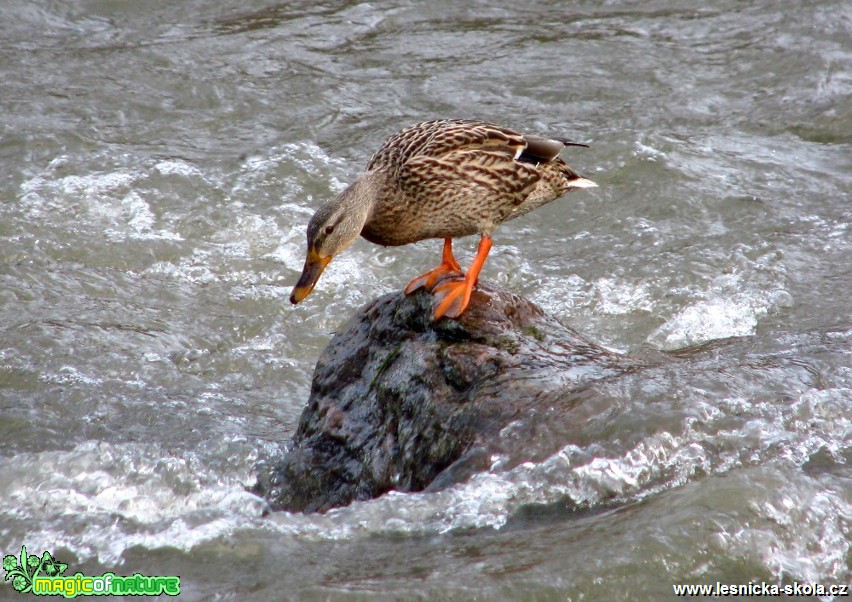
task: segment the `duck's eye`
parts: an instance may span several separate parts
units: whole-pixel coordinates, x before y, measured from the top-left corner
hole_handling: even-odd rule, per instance
[[[325,228],[325,234],[328,235],[332,234],[334,230],[334,226],[332,225],[330,225]]]

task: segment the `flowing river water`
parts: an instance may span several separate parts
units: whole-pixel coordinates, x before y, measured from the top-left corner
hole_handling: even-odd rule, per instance
[[[849,584],[852,457],[852,5],[846,0],[527,2],[351,2],[3,0],[0,25],[0,555],[48,551],[76,572],[180,576],[183,600],[398,599],[660,600],[672,598],[675,584]],[[295,309],[287,300],[304,258],[304,228],[314,208],[355,178],[387,135],[418,121],[445,117],[477,117],[523,131],[565,136],[591,144],[562,154],[574,168],[599,183],[499,228],[483,277],[529,298],[592,340],[629,354],[671,353],[674,361],[591,388],[576,405],[576,431],[534,430],[559,452],[533,458],[510,446],[489,471],[444,492],[385,496],[320,515],[263,514],[263,502],[247,492],[258,460],[277,458],[307,399],[314,362],[334,331],[365,302],[400,287],[439,260],[439,241],[386,249],[361,240],[330,265],[312,296]],[[457,243],[463,266],[473,257],[475,238]],[[8,582],[0,584],[0,599],[20,599]]]

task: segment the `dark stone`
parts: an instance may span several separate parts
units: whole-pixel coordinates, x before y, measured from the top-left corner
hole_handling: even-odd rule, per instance
[[[437,490],[455,484],[490,466],[492,454],[506,449],[500,433],[508,424],[534,416],[565,416],[581,391],[591,383],[620,374],[638,366],[638,362],[593,344],[529,301],[489,284],[480,282],[462,319],[432,321],[431,295],[423,290],[407,297],[399,293],[386,295],[366,305],[338,332],[321,355],[314,372],[311,395],[283,459],[261,466],[254,491],[265,497],[273,510],[321,512],[359,500],[375,498],[390,490],[405,491]]]

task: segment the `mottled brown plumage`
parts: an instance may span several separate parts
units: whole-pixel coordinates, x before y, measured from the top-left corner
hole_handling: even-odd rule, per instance
[[[309,294],[327,263],[360,235],[374,243],[390,246],[401,245],[429,238],[445,238],[444,261],[438,268],[413,280],[406,289],[407,294],[424,285],[435,293],[437,306],[434,317],[458,317],[464,310],[491,244],[491,235],[496,226],[558,198],[571,189],[593,187],[594,183],[571,170],[558,154],[569,141],[522,134],[494,125],[471,120],[440,120],[416,124],[390,137],[371,159],[364,174],[335,199],[320,207],[308,225],[308,256],[302,276],[294,289],[291,301],[296,304]],[[451,238],[475,234],[482,235],[479,252],[465,278],[451,252]]]

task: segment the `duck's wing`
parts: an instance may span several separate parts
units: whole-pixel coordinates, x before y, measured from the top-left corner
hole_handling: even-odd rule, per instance
[[[514,131],[478,121],[454,120],[442,120],[419,124],[401,132],[387,142],[374,159],[385,160],[400,189],[413,198],[440,198],[442,203],[454,203],[466,200],[468,204],[494,206],[502,203],[509,206],[521,203],[534,187],[541,176],[532,164],[553,159],[563,147],[560,142],[538,137],[526,137]],[[390,152],[381,153],[391,147]]]
[[[398,172],[397,183],[401,191],[429,211],[460,211],[466,214],[479,214],[484,218],[486,213],[496,213],[492,219],[499,220],[515,206],[520,205],[535,187],[541,176],[533,166],[516,161],[513,154],[498,151],[458,148],[437,156],[422,154],[413,157],[404,163]]]
[[[548,162],[554,160],[565,147],[565,141],[534,135],[527,134],[522,136],[525,146],[517,160],[535,163]]]
[[[418,157],[430,157],[439,158],[457,151],[473,151],[477,150],[490,151],[509,155],[513,159],[520,157],[528,145],[528,141],[520,134],[498,126],[477,121],[465,120],[438,120],[417,124],[403,130],[389,138],[370,160],[367,169],[386,169],[393,173],[399,170],[406,162]]]
[[[373,157],[367,169],[383,170],[389,193],[378,203],[376,215],[386,219],[390,215],[419,222],[423,231],[433,232],[429,236],[434,237],[439,229],[444,235],[461,236],[471,230],[485,232],[506,219],[520,215],[560,196],[570,187],[568,180],[579,179],[558,156],[566,141],[531,135],[524,135],[498,126],[476,121],[444,120],[417,124],[391,137]],[[437,224],[452,224],[438,229]]]

